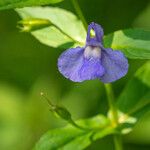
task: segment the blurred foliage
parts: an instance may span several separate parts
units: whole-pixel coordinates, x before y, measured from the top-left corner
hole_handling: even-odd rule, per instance
[[[51,128],[62,126],[66,123],[65,122],[57,119],[49,112],[47,104],[44,101],[39,94],[42,90],[55,104],[60,103],[68,108],[73,113],[73,118],[77,118],[93,116],[99,112],[106,114],[107,106],[106,97],[103,86],[98,80],[84,82],[83,84],[73,83],[61,76],[57,69],[57,59],[59,55],[65,49],[54,49],[41,44],[28,33],[20,33],[16,27],[17,23],[20,19],[14,10],[0,11],[0,90],[0,150],[17,150],[19,149],[24,150],[31,149],[39,137],[46,131]],[[88,22],[94,21],[100,23],[104,28],[106,34],[116,30],[125,28],[138,27],[145,29],[150,29],[150,5],[148,0],[139,1],[135,0],[116,0],[112,1],[106,0],[80,0],[79,2]],[[149,115],[145,115],[137,125],[131,134],[125,137],[125,150],[149,150],[150,146],[149,136],[150,134],[150,119]],[[124,88],[125,84],[128,79],[132,78],[133,74],[145,61],[130,60],[130,67],[128,75],[124,78],[114,83],[115,95],[118,96],[120,91]],[[98,140],[89,147],[88,150],[95,150],[101,148],[113,150],[113,148],[110,136],[102,140]],[[66,0],[61,3],[53,5],[75,12],[69,0]]]

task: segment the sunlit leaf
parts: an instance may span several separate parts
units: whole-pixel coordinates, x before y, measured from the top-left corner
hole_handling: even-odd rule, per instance
[[[129,58],[134,59],[150,59],[150,31],[146,31],[139,29],[129,29],[127,30],[123,30],[117,31],[109,35],[105,36],[104,41],[105,46],[108,47],[112,47],[114,49],[123,51],[125,55]]]
[[[84,42],[86,34],[85,30],[82,23],[81,22],[75,15],[68,11],[64,10],[60,8],[46,7],[45,8],[41,7],[38,7],[34,8],[29,8],[17,9],[17,11],[22,18],[24,19],[33,18],[37,18],[46,19],[50,21],[54,25],[38,30],[32,32],[32,33],[40,42],[49,46],[56,47],[65,47],[73,46],[76,42],[78,45],[82,45]]]
[[[44,5],[56,3],[63,1],[64,0],[0,0],[0,10],[9,9],[17,8],[22,7],[31,6],[35,6]]]

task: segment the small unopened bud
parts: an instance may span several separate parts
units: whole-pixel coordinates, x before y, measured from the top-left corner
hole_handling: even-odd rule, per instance
[[[69,121],[71,120],[71,115],[69,111],[65,108],[64,107],[56,106],[55,111],[56,114],[63,119]]]
[[[52,104],[50,100],[45,96],[43,92],[40,93],[40,94],[48,103],[50,107],[50,111],[51,111],[59,117],[65,120],[70,121],[71,119],[71,114],[70,113],[66,108]]]
[[[28,32],[43,28],[51,25],[52,24],[49,20],[43,19],[39,19],[34,18],[30,19],[27,19],[19,21],[17,26],[20,30],[21,29],[22,32]]]
[[[75,123],[71,116],[71,114],[66,108],[52,104],[50,100],[45,96],[43,92],[40,93],[40,94],[48,103],[50,107],[50,111],[51,111],[57,116],[65,120],[73,126],[82,130],[89,130],[89,129],[81,127],[77,124]]]

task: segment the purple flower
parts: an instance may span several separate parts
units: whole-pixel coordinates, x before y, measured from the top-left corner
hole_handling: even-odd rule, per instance
[[[102,82],[107,83],[112,82],[119,79],[124,76],[125,76],[128,70],[128,60],[127,60],[122,52],[117,50],[114,51],[110,48],[104,48],[102,44],[102,39],[104,34],[101,26],[93,22],[88,26],[87,38],[86,39],[86,43],[84,47],[81,47],[71,48],[62,53],[58,60],[58,68],[61,73],[67,78],[75,82],[81,82],[85,80],[100,79]],[[91,38],[90,31],[94,29],[95,35],[96,36],[92,37]]]

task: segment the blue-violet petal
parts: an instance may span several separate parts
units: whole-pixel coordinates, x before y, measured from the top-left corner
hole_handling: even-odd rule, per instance
[[[119,79],[124,76],[125,76],[128,71],[128,61],[122,52],[117,50],[113,50],[110,48],[106,48],[102,50],[102,54],[101,54],[102,59],[100,60],[102,60],[102,64],[105,69],[105,74],[100,78],[102,82],[107,83],[112,82]]]
[[[101,62],[100,58],[96,57],[98,58],[91,57],[87,58],[84,57],[84,53],[83,55],[85,49],[83,48],[78,47],[76,48],[72,48],[62,53],[58,60],[58,68],[61,73],[67,78],[75,82],[81,82],[85,80],[89,80],[99,78],[104,74],[104,69],[102,65],[101,66]]]

